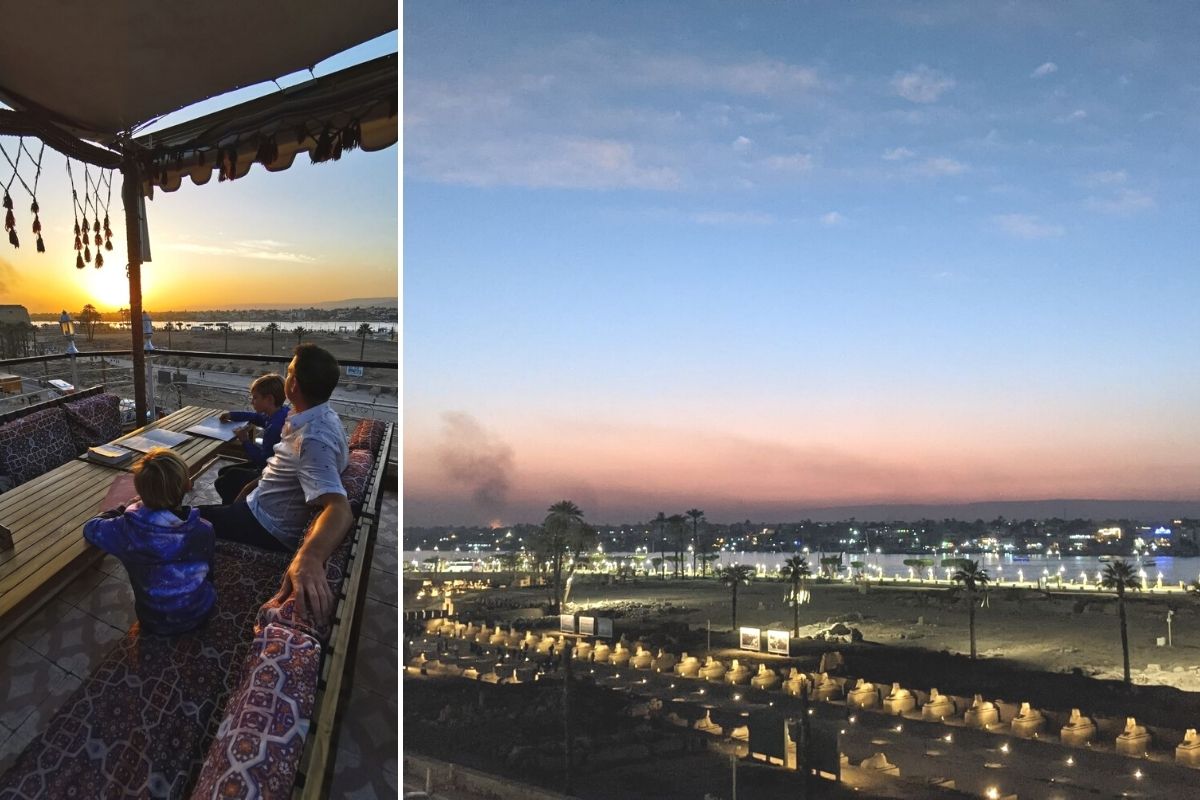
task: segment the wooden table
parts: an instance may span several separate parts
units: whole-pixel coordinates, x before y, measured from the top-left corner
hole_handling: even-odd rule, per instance
[[[0,496],[0,522],[12,532],[13,549],[0,550],[0,642],[22,622],[104,554],[85,541],[82,535],[83,524],[98,512],[113,480],[142,456],[138,453],[135,461],[120,468],[75,459]],[[187,463],[194,477],[210,463],[225,443],[214,439],[192,435],[189,440],[173,448]],[[217,412],[212,409],[188,406],[133,433],[158,428],[180,431]]]

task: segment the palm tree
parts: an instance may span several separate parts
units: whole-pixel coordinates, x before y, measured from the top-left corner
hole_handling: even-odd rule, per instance
[[[93,341],[96,328],[101,316],[93,304],[90,303],[85,305],[79,314],[79,321],[83,328],[88,342]]]
[[[682,576],[683,568],[683,542],[685,517],[679,514],[675,514],[667,518],[667,522],[674,535],[675,540],[674,575],[677,579]]]
[[[738,585],[743,584],[749,584],[754,574],[754,569],[749,565],[735,564],[718,569],[716,574],[721,583],[731,588],[731,620],[733,629],[737,630],[737,603]]]
[[[660,558],[665,565],[666,559],[665,544],[666,546],[665,532],[666,518],[664,512],[660,511],[654,521],[657,528],[660,542]],[[665,580],[665,570],[662,576]]]
[[[1125,603],[1125,593],[1127,589],[1140,591],[1142,587],[1140,579],[1130,564],[1122,560],[1117,560],[1107,564],[1102,574],[1101,587],[1115,590],[1117,594],[1124,672],[1124,681],[1127,685],[1131,683],[1131,678]]]
[[[801,597],[800,591],[812,573],[805,557],[799,556],[792,556],[785,561],[781,571],[782,576],[791,581],[792,586],[791,599],[794,609],[794,619],[793,636],[799,637],[799,609]]]
[[[970,658],[974,660],[977,656],[975,626],[975,614],[976,610],[975,601],[977,591],[985,589],[991,578],[985,570],[981,569],[978,561],[964,559],[952,577],[955,582],[963,585],[967,593],[968,601],[970,648]]]
[[[365,337],[371,333],[371,327],[369,323],[364,322],[357,328],[357,333],[361,340],[360,351],[360,361],[363,360],[365,349]]]
[[[274,343],[275,333],[280,330],[280,326],[274,322],[270,322],[265,326],[265,330],[270,334],[270,338],[271,354],[274,355],[275,344]]]
[[[704,516],[704,511],[696,508],[686,510],[685,515],[692,519],[693,534],[692,541],[693,553],[692,557],[693,579],[696,575],[696,560],[701,548],[698,538],[698,523]]]
[[[543,549],[548,550],[550,556],[554,590],[553,601],[553,613],[559,613],[562,601],[562,574],[564,558],[568,544],[568,540],[573,530],[582,527],[583,513],[576,504],[568,500],[562,500],[549,507],[547,516],[543,524]]]
[[[309,332],[302,326],[298,326],[292,330],[297,336],[297,346],[301,345],[303,335]]]

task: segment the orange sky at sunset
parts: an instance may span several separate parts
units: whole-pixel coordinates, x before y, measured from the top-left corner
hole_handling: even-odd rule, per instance
[[[177,193],[159,193],[147,204],[153,261],[142,267],[143,306],[150,311],[216,309],[262,303],[304,305],[339,299],[398,296],[397,148],[374,153],[349,152],[337,163],[314,166],[298,159],[291,170],[270,174],[256,167],[242,180],[196,186],[186,181]],[[31,236],[16,250],[4,242],[0,250],[0,303],[24,304],[31,312],[68,310],[76,312],[89,302],[108,312],[128,305],[128,284],[124,274],[125,230],[119,199],[119,174],[115,177],[110,212],[114,248],[102,269],[75,269],[70,192],[62,156],[47,149],[39,195],[47,253],[36,253]],[[29,224],[29,201],[23,192],[13,192],[17,221],[22,230]]]

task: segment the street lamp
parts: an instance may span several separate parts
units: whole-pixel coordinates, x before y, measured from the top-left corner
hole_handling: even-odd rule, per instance
[[[79,352],[74,342],[75,326],[71,316],[64,309],[60,316],[59,323],[61,332],[68,342],[65,351],[71,360],[72,376],[73,383],[78,389],[78,377],[76,357]]]
[[[146,377],[147,397],[151,420],[157,419],[157,409],[154,394],[154,377],[152,359],[154,348],[152,341],[153,331],[152,321],[148,313],[143,310],[142,317],[142,324],[144,345]]]

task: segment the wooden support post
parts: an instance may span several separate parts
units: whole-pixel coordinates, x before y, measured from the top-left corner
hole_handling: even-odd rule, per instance
[[[140,169],[135,155],[129,148],[133,146],[127,142],[121,168],[122,174],[122,199],[124,210],[128,260],[129,302],[136,422],[137,427],[145,426],[152,418],[147,412],[145,373],[145,358],[143,349],[142,312],[142,296],[140,279],[142,226],[140,216],[142,212]]]

